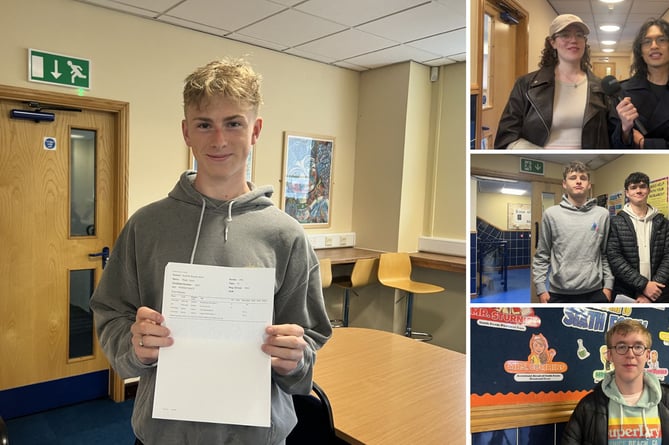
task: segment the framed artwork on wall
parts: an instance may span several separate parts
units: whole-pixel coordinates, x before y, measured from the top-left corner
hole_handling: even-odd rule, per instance
[[[281,208],[303,225],[315,227],[329,227],[331,223],[332,191],[332,177],[333,157],[335,141],[334,137],[292,132],[285,131],[284,136],[284,143]]]

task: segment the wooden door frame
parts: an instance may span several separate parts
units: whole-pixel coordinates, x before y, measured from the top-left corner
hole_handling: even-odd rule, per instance
[[[529,32],[529,13],[519,4],[514,0],[478,0],[478,16],[472,20],[476,25],[477,33],[476,38],[478,51],[475,57],[477,58],[476,77],[475,85],[480,89],[483,84],[483,30],[485,10],[486,3],[491,3],[496,9],[501,10],[498,5],[502,3],[519,13],[519,23],[516,25],[519,31],[516,35],[517,50],[516,54],[515,73],[516,78],[528,72]],[[483,110],[481,100],[479,98],[476,113],[477,119],[476,139],[478,145],[475,149],[480,149],[481,135],[480,126],[478,121]],[[471,90],[469,94],[475,94]]]
[[[128,185],[129,163],[129,103],[114,100],[83,96],[75,96],[70,94],[4,85],[0,85],[0,99],[24,102],[37,101],[44,104],[58,105],[105,112],[113,114],[117,145],[113,151],[114,155],[112,171],[115,177],[113,192],[114,197],[113,208],[114,219],[112,223],[112,231],[115,241],[127,220],[128,214]],[[125,397],[124,382],[110,367],[109,382],[109,394],[114,401],[123,401]]]

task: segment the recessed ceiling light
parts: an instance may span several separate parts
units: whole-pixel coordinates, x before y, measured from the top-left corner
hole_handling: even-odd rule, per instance
[[[623,1],[624,0],[600,0],[601,2],[606,3],[619,3]]]
[[[600,42],[603,45],[614,45],[618,42],[611,40],[604,40]]]
[[[603,51],[601,52],[609,53],[614,52],[614,49],[612,48],[605,48],[601,50]]]
[[[614,32],[620,30],[620,27],[617,25],[601,25],[599,29],[606,32]]]

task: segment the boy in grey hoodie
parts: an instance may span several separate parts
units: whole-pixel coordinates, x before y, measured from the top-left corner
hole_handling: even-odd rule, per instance
[[[258,116],[260,78],[244,60],[213,61],[187,77],[183,93],[185,118],[182,122],[182,134],[198,164],[197,172],[185,172],[168,196],[137,211],[129,220],[120,235],[91,302],[100,343],[116,372],[123,378],[140,376],[131,424],[140,445],[281,444],[297,422],[290,394],[309,394],[312,386],[312,375],[316,352],[328,339],[332,331],[324,306],[318,260],[299,223],[272,205],[272,187],[258,187],[246,181],[246,160],[261,131],[263,119]],[[269,428],[159,419],[151,417],[159,349],[174,343],[161,313],[164,271],[168,261],[219,266],[275,269],[273,325],[267,327],[262,351],[271,357],[271,419]],[[221,379],[230,378],[223,367],[219,372]],[[229,367],[235,367],[235,357],[229,357]],[[219,403],[235,404],[234,400],[223,400]],[[184,385],[188,385],[188,376],[184,376]]]
[[[650,191],[650,179],[645,173],[636,172],[629,175],[624,181],[625,193],[628,201],[620,212],[612,218],[607,247],[607,255],[611,269],[615,277],[614,296],[624,295],[641,303],[669,302],[669,288],[665,287],[669,279],[669,239],[667,235],[669,221],[647,202]]]
[[[610,301],[614,280],[605,254],[606,248],[606,240],[609,228],[609,216],[607,210],[596,205],[596,199],[588,199],[588,194],[591,188],[589,168],[581,162],[573,161],[563,169],[563,187],[565,192],[560,203],[545,210],[542,220],[537,247],[533,261],[533,278],[539,300],[543,303],[606,303]],[[549,282],[550,290],[546,286],[546,279],[550,270]]]
[[[661,445],[664,439],[669,441],[669,388],[661,383],[654,375],[644,371],[652,343],[651,335],[644,325],[635,320],[623,319],[612,326],[606,334],[607,359],[614,367],[596,387],[578,403],[563,433],[561,445],[610,445],[614,444]]]

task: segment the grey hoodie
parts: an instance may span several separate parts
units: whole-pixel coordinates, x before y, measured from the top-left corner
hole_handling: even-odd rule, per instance
[[[251,191],[233,200],[222,202],[201,195],[193,186],[195,172],[185,172],[166,198],[139,209],[129,220],[119,236],[91,302],[100,343],[116,372],[123,378],[139,376],[140,380],[131,423],[136,435],[146,445],[281,444],[296,422],[290,394],[309,394],[311,387],[313,366],[317,350],[327,341],[332,331],[324,306],[317,258],[301,226],[292,218],[274,206],[270,199],[273,191],[270,186],[256,188],[250,183]],[[136,311],[142,305],[161,311],[164,270],[167,262],[177,262],[236,267],[264,267],[276,269],[274,292],[274,324],[294,323],[304,327],[307,345],[303,360],[297,370],[285,377],[272,372],[271,405],[271,426],[267,428],[164,420],[151,418],[156,367],[143,365],[136,357],[131,342],[130,326],[134,323]],[[226,378],[225,369],[220,369],[221,378]],[[188,376],[184,376],[184,384],[188,385]],[[229,366],[235,366],[233,357]]]
[[[606,257],[606,241],[609,229],[609,215],[607,210],[596,205],[596,199],[589,200],[582,207],[575,207],[564,194],[560,204],[550,207],[544,212],[537,247],[533,261],[533,278],[538,295],[547,291],[546,280],[550,265],[550,291],[561,294],[582,294],[605,288],[613,289],[614,279]]]

